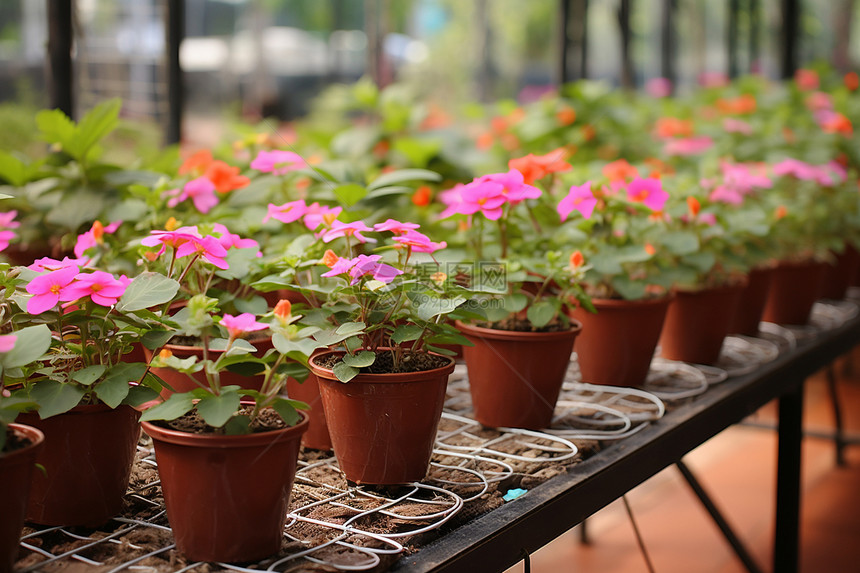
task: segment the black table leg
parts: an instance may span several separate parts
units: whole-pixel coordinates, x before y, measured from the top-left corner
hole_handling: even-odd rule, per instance
[[[774,543],[774,573],[796,573],[798,569],[801,486],[801,454],[803,395],[804,384],[802,383],[779,399],[778,447],[775,538]]]

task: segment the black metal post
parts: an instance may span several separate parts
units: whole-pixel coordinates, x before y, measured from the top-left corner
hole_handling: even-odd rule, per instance
[[[72,48],[73,47],[72,0],[47,0],[48,33],[48,52],[50,71],[49,79],[50,107],[60,110],[74,120],[73,77]]]
[[[826,370],[827,383],[834,415],[834,443],[836,455],[836,462],[839,467],[845,467],[846,463],[844,452],[847,442],[845,435],[841,407],[839,398],[835,368],[835,364],[831,363]]]
[[[626,88],[631,89],[634,87],[634,75],[630,51],[630,43],[631,35],[630,28],[631,0],[621,0],[619,5],[618,14],[618,19],[621,42],[621,85]]]
[[[749,49],[749,61],[748,72],[753,73],[757,73],[761,71],[760,54],[760,34],[761,12],[761,5],[759,0],[749,0],[748,15],[749,13],[749,35],[748,39]]]
[[[580,68],[579,79],[586,79],[588,76],[588,22],[589,0],[581,0],[580,25],[579,31],[580,33]]]
[[[781,49],[781,77],[784,79],[791,79],[798,67],[799,20],[800,4],[800,0],[782,0],[782,33],[781,40],[782,44]]]
[[[182,125],[184,94],[183,75],[179,57],[180,46],[185,34],[185,0],[168,0],[167,5],[166,30],[166,49],[168,96],[168,116],[166,130],[166,143],[171,144],[180,143],[182,136]]]
[[[774,551],[774,572],[779,573],[794,573],[798,572],[800,511],[801,503],[801,460],[803,395],[804,384],[802,383],[779,399],[779,407],[776,509]]]
[[[730,0],[729,7],[727,34],[728,68],[727,73],[730,78],[736,78],[738,74],[738,38],[739,0]]]
[[[742,542],[728,523],[716,505],[695,476],[682,460],[679,460],[676,465],[682,475],[717,525],[732,548],[747,570],[751,573],[761,573],[762,571]]]
[[[669,80],[672,93],[675,90],[676,74],[674,59],[676,48],[675,44],[676,40],[674,30],[674,12],[675,4],[674,0],[663,0],[662,10],[661,39],[661,75],[665,78]]]
[[[570,37],[569,31],[572,0],[559,0],[559,7],[558,42],[559,56],[557,74],[557,81],[559,86],[562,86],[569,81],[568,64],[569,57]]]

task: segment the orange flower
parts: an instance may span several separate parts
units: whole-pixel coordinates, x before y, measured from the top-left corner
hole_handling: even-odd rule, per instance
[[[501,117],[495,117],[491,119],[491,127],[492,131],[498,135],[506,132],[509,126],[507,118]]]
[[[577,268],[581,266],[584,262],[584,257],[580,251],[576,250],[571,254],[570,259],[570,266],[573,268]]]
[[[725,114],[740,115],[753,114],[757,108],[757,102],[755,96],[748,94],[744,94],[735,98],[721,99],[717,100],[716,104],[719,111]]]
[[[689,120],[683,120],[672,117],[664,117],[658,119],[655,125],[655,132],[657,136],[661,138],[682,137],[688,137],[693,135],[693,123]]]
[[[281,299],[275,306],[273,310],[275,316],[283,321],[288,321],[291,315],[291,302],[286,299]]]
[[[637,177],[639,173],[636,167],[632,166],[626,159],[620,159],[605,165],[602,170],[604,176],[606,176],[611,182],[620,181],[625,181]]]
[[[645,252],[650,256],[653,256],[656,252],[656,250],[654,246],[649,243],[645,243],[644,248]]]
[[[224,193],[245,187],[250,184],[250,178],[239,174],[239,168],[228,164],[222,161],[213,161],[207,168],[205,172],[205,177],[211,181],[215,186],[217,192]]]
[[[153,262],[159,258],[159,255],[155,252],[151,251],[147,251],[143,253],[143,257],[146,258],[149,262]]]
[[[210,150],[203,149],[194,153],[185,160],[178,170],[178,175],[193,174],[198,175],[203,174],[214,160]]]
[[[332,268],[339,258],[331,249],[325,250],[325,252],[323,257],[321,261],[322,264],[330,268]]]
[[[372,151],[375,156],[381,158],[385,156],[389,151],[391,146],[389,141],[383,139],[376,143]]]
[[[807,69],[798,69],[795,74],[794,78],[799,88],[805,91],[817,90],[819,86],[819,78],[818,73],[813,70]]]
[[[695,217],[699,214],[701,207],[700,203],[697,198],[692,196],[688,196],[686,200],[690,214]]]
[[[159,353],[159,357],[162,359],[167,359],[173,356],[172,351],[166,348],[162,348]]]
[[[775,219],[779,220],[783,218],[787,215],[788,211],[787,208],[783,205],[781,205],[776,208],[774,215]]]
[[[588,142],[592,141],[596,136],[596,129],[591,125],[589,124],[582,127],[582,134],[585,141]]]
[[[104,225],[99,221],[97,220],[93,222],[91,229],[93,237],[98,243],[102,243],[104,234]]]
[[[520,146],[520,142],[516,135],[510,133],[506,133],[501,136],[501,141],[503,148],[509,151],[512,151],[516,149]]]
[[[423,120],[419,129],[426,130],[436,129],[448,126],[452,123],[452,119],[446,112],[436,105],[430,104],[427,115]]]
[[[309,188],[312,182],[312,180],[308,177],[301,177],[294,182],[295,188],[299,190]]]
[[[165,230],[169,231],[173,231],[174,230],[179,226],[178,222],[175,217],[172,216],[166,221],[165,226]]]
[[[651,157],[643,160],[644,163],[652,168],[652,171],[649,177],[658,178],[663,175],[671,175],[675,173],[675,169],[667,163],[655,157]]]
[[[576,117],[576,113],[574,109],[570,107],[565,106],[556,112],[556,118],[561,125],[566,126],[571,124],[575,122]]]
[[[856,91],[860,86],[860,76],[855,72],[847,72],[844,77],[843,80],[845,87],[851,91]]]
[[[851,121],[841,113],[834,112],[828,119],[821,124],[822,130],[828,133],[842,133],[846,135],[851,135],[853,132],[853,127]]]
[[[416,189],[411,198],[412,203],[417,206],[421,207],[425,207],[430,204],[432,197],[432,191],[429,186],[423,185]]]
[[[509,168],[518,170],[523,174],[524,182],[530,185],[551,173],[566,171],[571,169],[571,165],[564,160],[566,153],[565,148],[559,148],[544,155],[538,156],[531,154],[519,158],[511,159],[508,164]]]
[[[488,149],[492,147],[494,140],[494,135],[490,132],[486,132],[479,135],[476,140],[476,147],[479,149],[484,150]]]
[[[787,127],[783,127],[782,130],[783,136],[787,143],[792,143],[792,144],[796,141],[796,137],[791,129]]]
[[[521,120],[526,116],[525,112],[522,108],[518,107],[510,112],[507,117],[511,125],[515,124]]]

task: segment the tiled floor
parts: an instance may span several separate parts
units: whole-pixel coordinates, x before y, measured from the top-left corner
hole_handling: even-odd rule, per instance
[[[773,430],[742,425],[731,427],[689,454],[685,460],[764,571],[771,571],[777,440]],[[801,515],[801,571],[811,573],[860,572],[860,444],[846,448],[846,467],[836,466],[833,442],[808,434],[803,445],[803,495]],[[627,495],[655,571],[659,573],[739,573],[746,571],[676,468],[671,466]],[[532,573],[648,572],[621,499],[588,519],[589,544],[581,544],[578,526],[531,556]],[[860,435],[860,349],[835,363],[843,417],[848,434]],[[807,381],[803,424],[807,432],[822,433],[833,431],[833,414],[824,374],[820,373]],[[776,404],[772,402],[749,419],[761,423],[775,422]],[[507,571],[513,573],[524,571],[521,563]]]

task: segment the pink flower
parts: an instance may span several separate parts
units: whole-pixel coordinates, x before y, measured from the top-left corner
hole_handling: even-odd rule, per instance
[[[80,273],[75,277],[75,281],[63,290],[60,295],[60,301],[75,301],[88,295],[95,304],[108,307],[115,305],[120,297],[124,294],[126,287],[123,281],[116,278],[110,273],[102,271],[97,271],[90,273]]]
[[[62,261],[57,260],[49,257],[44,257],[34,261],[28,268],[37,272],[51,271],[73,266],[79,267],[84,266],[88,263],[88,259],[84,258],[78,259],[71,259],[68,257],[64,257]]]
[[[637,178],[630,183],[627,189],[627,195],[629,200],[635,202],[640,202],[644,204],[653,211],[661,211],[665,203],[669,197],[668,193],[662,189],[662,183],[659,179],[647,178]]]
[[[216,234],[218,240],[225,249],[235,248],[240,249],[253,248],[258,249],[257,256],[263,256],[259,249],[259,243],[253,239],[247,238],[243,238],[237,234],[231,233],[227,227],[220,223],[213,224],[213,230]]]
[[[461,190],[462,202],[456,207],[458,213],[470,215],[479,212],[490,220],[498,220],[503,214],[502,206],[507,202],[504,192],[504,187],[499,183],[492,181],[478,179],[466,185]]]
[[[746,121],[735,118],[728,117],[723,119],[723,130],[729,133],[737,133],[745,135],[751,135],[753,132],[751,125]]]
[[[720,185],[711,192],[708,199],[713,202],[719,202],[736,205],[742,204],[744,197],[740,191],[727,185]]]
[[[407,234],[411,231],[417,230],[420,226],[420,225],[413,223],[405,223],[392,219],[388,219],[384,222],[375,224],[373,230],[377,232],[383,232],[387,231],[398,235]]]
[[[717,222],[716,217],[714,213],[699,213],[698,219],[700,222],[709,226],[714,226]]]
[[[103,244],[103,234],[113,234],[123,221],[117,221],[112,223],[105,227],[97,220],[88,231],[79,235],[74,249],[75,256],[79,258],[83,257],[86,251],[98,245]]]
[[[267,213],[261,222],[265,223],[272,218],[286,224],[294,222],[302,218],[307,212],[308,208],[304,200],[297,200],[278,205],[269,203]]]
[[[190,197],[196,209],[200,212],[205,214],[209,212],[218,202],[215,185],[207,177],[199,177],[186,183],[181,192],[177,190],[168,191],[168,195],[176,195],[167,201],[167,205],[172,208]]]
[[[728,77],[724,74],[720,72],[711,71],[701,73],[698,79],[700,86],[707,88],[722,87],[728,84]]]
[[[805,102],[807,107],[812,111],[831,110],[833,109],[833,105],[831,97],[826,92],[815,91],[807,97]]]
[[[316,201],[308,206],[304,216],[303,222],[309,230],[315,230],[329,219],[332,219],[325,224],[330,225],[332,221],[338,217],[342,211],[342,207],[336,207],[320,206]]]
[[[669,79],[661,77],[653,78],[646,82],[645,91],[651,96],[657,98],[662,98],[670,96],[672,91],[672,83]]]
[[[224,314],[220,321],[221,326],[226,328],[231,338],[236,338],[241,336],[246,333],[250,332],[263,330],[269,328],[269,324],[257,322],[254,314],[248,313],[243,313],[237,316],[233,316],[229,314]]]
[[[364,276],[371,275],[375,279],[387,284],[391,282],[397,276],[404,272],[386,264],[377,262],[381,259],[380,255],[361,255],[352,259],[340,259],[332,266],[331,270],[321,275],[324,277],[333,277],[348,273],[351,278],[350,285],[354,285],[358,283],[360,278]]]
[[[433,242],[425,235],[417,231],[409,230],[404,235],[393,238],[393,241],[400,243],[398,244],[409,246],[414,252],[432,253],[447,246],[446,241],[438,242]]]
[[[322,231],[320,235],[324,243],[328,243],[337,238],[350,236],[362,243],[371,242],[376,242],[376,240],[362,235],[362,232],[374,231],[369,227],[359,220],[351,223],[344,223],[338,220],[334,220],[331,225],[331,228]]]
[[[818,170],[815,166],[793,158],[788,158],[778,163],[773,166],[773,171],[775,175],[782,176],[790,175],[802,180],[816,181],[818,177]]]
[[[591,190],[591,182],[587,181],[583,185],[577,186],[571,186],[568,195],[563,198],[559,203],[557,207],[557,211],[560,215],[561,221],[565,221],[573,210],[578,211],[585,219],[589,219],[592,215],[597,202]]]
[[[192,235],[189,241],[181,243],[176,249],[176,257],[181,258],[193,254],[198,255],[216,267],[223,270],[230,267],[224,259],[228,252],[216,237],[209,235],[198,237]]]
[[[145,246],[154,247],[161,244],[161,249],[157,254],[159,256],[165,252],[166,246],[170,246],[175,249],[182,245],[199,237],[196,227],[183,227],[173,231],[165,231],[155,230],[151,231],[150,235],[141,240],[141,244]]]
[[[683,156],[700,154],[710,148],[713,144],[713,140],[707,136],[698,136],[696,137],[669,139],[664,146],[663,151],[668,155],[678,155]]]
[[[490,174],[479,178],[479,182],[495,182],[502,186],[502,194],[511,204],[516,204],[526,199],[532,199],[540,197],[542,193],[541,189],[525,183],[523,173],[516,169],[512,169],[505,173]]]
[[[741,193],[748,193],[756,188],[772,188],[772,183],[771,179],[761,171],[756,170],[749,166],[744,164],[734,164],[725,161],[721,163],[722,174],[726,184],[734,188]]]
[[[7,248],[12,240],[17,236],[14,231],[8,230],[2,230],[0,233],[0,253]]]
[[[0,336],[0,352],[8,352],[12,350],[17,340],[17,336],[14,334],[9,334]]]
[[[296,153],[288,151],[278,150],[266,151],[262,149],[251,163],[250,167],[261,172],[270,173],[274,175],[282,175],[290,171],[297,170],[303,168],[305,164],[304,159]]]
[[[78,266],[72,265],[34,277],[26,287],[27,292],[33,295],[27,302],[27,312],[34,315],[40,314],[56,305],[60,300],[61,295],[66,287],[73,282],[79,271]]]
[[[14,221],[14,219],[17,215],[17,210],[13,210],[6,212],[0,212],[0,229],[11,229],[16,228],[20,226],[20,222]]]

